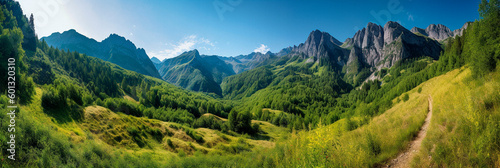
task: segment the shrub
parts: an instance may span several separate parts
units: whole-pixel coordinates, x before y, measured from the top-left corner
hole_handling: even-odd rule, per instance
[[[64,97],[60,96],[56,90],[52,88],[49,88],[48,90],[44,92],[41,99],[42,103],[42,107],[43,107],[46,109],[59,109],[59,108],[67,106],[66,101]]]
[[[213,116],[211,116],[205,117],[203,116],[195,120],[193,124],[192,123],[193,128],[200,128],[200,127],[213,129],[217,130],[221,130],[222,129],[223,121],[219,120]]]
[[[32,78],[27,76],[23,74],[20,75],[20,80],[18,81],[19,85],[18,87],[21,92],[18,92],[19,96],[19,101],[21,104],[25,104],[30,102],[32,98],[32,96],[35,92],[35,85]]]
[[[409,96],[406,92],[403,96],[402,100],[405,102],[409,100]]]
[[[175,147],[172,141],[170,140],[172,139],[167,139],[167,142],[168,146],[172,148],[173,149],[175,149]]]
[[[197,142],[199,143],[203,143],[204,141],[203,137],[202,137],[196,133],[197,132],[193,130],[188,128],[189,129],[185,129],[186,134],[190,136],[192,138]]]
[[[67,88],[69,95],[68,95],[70,99],[74,101],[79,105],[83,105],[83,101],[82,97],[83,97],[80,91],[80,89],[75,86],[71,84],[67,86]]]
[[[137,127],[133,126],[129,126],[131,127],[127,127],[127,131],[128,133],[136,143],[138,146],[142,148],[143,147],[147,144],[146,143],[142,136],[141,135],[142,133]]]
[[[259,133],[260,129],[260,128],[259,124],[255,123],[252,125],[253,132],[256,133],[254,134]]]
[[[161,142],[162,141],[164,136],[163,135],[162,131],[158,128],[154,127],[147,127],[147,131],[153,138],[159,142]]]

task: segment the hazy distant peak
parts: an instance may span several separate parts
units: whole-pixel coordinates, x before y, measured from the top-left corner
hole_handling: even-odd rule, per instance
[[[155,64],[161,63],[161,62],[158,58],[154,57],[153,58],[152,56],[151,61]]]

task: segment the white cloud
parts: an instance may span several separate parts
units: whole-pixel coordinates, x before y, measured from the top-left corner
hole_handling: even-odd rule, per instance
[[[203,38],[204,37],[199,38],[195,35],[192,35],[185,37],[180,41],[176,44],[167,44],[169,43],[165,44],[171,47],[162,51],[147,53],[151,57],[156,57],[160,59],[161,60],[175,57],[183,53],[184,52],[192,50],[197,48],[201,49],[206,50],[214,49],[215,47],[214,42],[213,44],[210,40]]]
[[[253,51],[257,53],[258,52],[259,52],[263,54],[268,53],[266,52],[270,51],[270,48],[267,46],[263,44],[261,44],[260,47],[257,48]]]

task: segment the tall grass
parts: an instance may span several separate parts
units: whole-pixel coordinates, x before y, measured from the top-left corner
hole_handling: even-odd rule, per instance
[[[429,81],[426,87],[434,98],[434,114],[427,137],[423,142],[423,148],[418,155],[413,164],[414,167],[500,167],[500,73],[497,71],[483,78],[477,79],[473,78],[469,69],[463,68],[448,73],[436,79]]]
[[[418,93],[414,90],[410,92],[409,101],[397,104],[392,108],[383,114],[374,118],[364,125],[351,131],[353,127],[349,125],[359,123],[363,124],[365,119],[361,117],[340,120],[333,124],[328,126],[319,125],[317,129],[308,132],[304,131],[293,134],[288,142],[277,145],[277,147],[264,155],[268,155],[274,166],[279,167],[371,167],[384,162],[394,157],[405,148],[408,144],[417,134],[425,119],[428,109],[428,95]]]

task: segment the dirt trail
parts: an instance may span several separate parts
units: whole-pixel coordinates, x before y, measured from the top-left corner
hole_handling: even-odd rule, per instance
[[[386,167],[397,168],[403,168],[410,167],[411,160],[412,160],[414,156],[420,149],[422,142],[422,141],[425,137],[431,120],[432,114],[432,97],[429,96],[428,100],[429,104],[429,111],[422,127],[416,138],[412,141],[411,141],[408,149],[404,152],[398,155],[397,158],[393,159]]]

